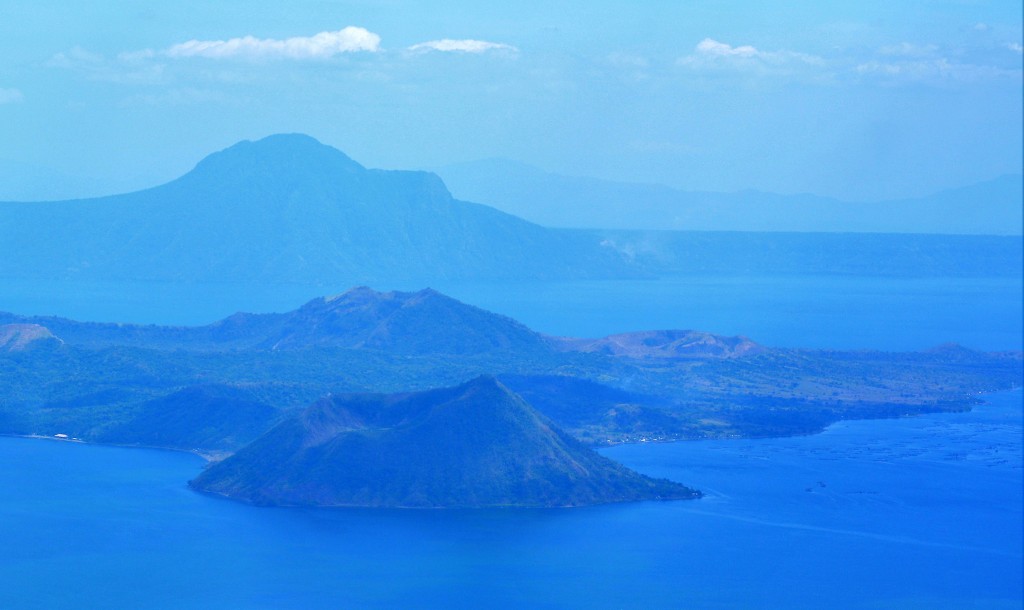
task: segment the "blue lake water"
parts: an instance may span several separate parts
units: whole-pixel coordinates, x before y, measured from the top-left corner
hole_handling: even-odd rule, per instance
[[[619,332],[656,329],[695,329],[730,335],[741,334],[770,346],[905,351],[922,349],[952,341],[980,350],[1023,349],[1024,279],[1017,277],[975,278],[894,278],[851,276],[695,276],[658,280],[550,282],[492,282],[440,281],[373,285],[378,290],[418,290],[428,285],[465,302],[512,317],[541,332],[557,335],[596,337]],[[5,280],[0,285],[0,310],[27,315],[58,315],[80,320],[190,325],[206,324],[238,311],[263,312],[288,311],[313,298],[345,291],[353,285],[345,282],[330,286],[72,282]]]
[[[646,473],[676,479],[706,492],[700,501],[617,505],[567,510],[455,511],[309,510],[256,508],[193,493],[184,485],[204,464],[189,454],[95,446],[34,439],[0,438],[0,608],[95,607],[337,608],[381,607],[1016,608],[1024,606],[1022,575],[1022,394],[1020,390],[993,396],[974,412],[880,421],[843,422],[814,437],[635,445],[608,448],[606,454]],[[691,328],[749,336],[768,345],[900,350],[919,349],[953,340],[982,350],[1022,348],[1022,282],[1020,278],[901,279],[852,277],[693,277],[653,282],[594,282],[505,284],[434,282],[432,287],[552,334],[591,336],[648,328]],[[237,311],[286,311],[317,295],[342,292],[348,285],[314,287],[144,284],[65,284],[9,281],[0,286],[0,310],[104,321],[202,324]],[[422,286],[395,284],[376,289],[416,289]]]
[[[619,446],[604,453],[646,473],[678,479],[706,491],[706,498],[695,501],[610,505],[583,509],[450,511],[261,509],[190,492],[184,483],[202,467],[202,460],[189,454],[85,445],[36,439],[0,438],[0,546],[0,607],[191,607],[270,608],[407,607],[1020,608],[1022,604],[1022,394],[1019,390],[990,397],[990,402],[967,414],[938,414],[905,419],[838,423],[819,435],[784,439],[717,441]]]

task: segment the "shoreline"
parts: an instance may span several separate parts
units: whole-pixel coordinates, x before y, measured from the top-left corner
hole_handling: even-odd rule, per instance
[[[5,433],[0,433],[0,437],[31,439],[43,440],[100,447],[111,447],[127,449],[139,449],[165,451],[189,454],[203,459],[206,464],[221,460],[231,455],[234,452],[209,452],[196,449],[186,449],[171,447],[133,444],[98,442],[75,438],[62,438],[52,435]]]
[[[653,444],[719,441],[765,440],[816,436],[825,432],[831,427],[844,422],[879,421],[914,418],[929,415],[971,413],[976,407],[988,404],[987,396],[1024,391],[1024,385],[1006,389],[978,393],[973,403],[961,410],[936,409],[887,417],[842,418],[829,423],[817,430],[801,433],[757,436],[717,436],[701,438],[655,439],[617,442],[608,444],[584,443],[595,451],[621,446],[639,446]],[[233,455],[234,451],[209,451],[162,446],[91,441],[75,437],[63,438],[53,435],[6,433],[0,431],[0,437],[38,439],[95,446],[168,451],[193,455],[200,458],[205,462],[204,466],[224,459]]]

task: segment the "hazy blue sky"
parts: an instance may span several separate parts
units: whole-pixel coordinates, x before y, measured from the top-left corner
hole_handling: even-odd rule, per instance
[[[72,3],[64,0],[0,1],[0,161],[48,166],[67,173],[91,175],[112,188],[150,185],[185,172],[204,155],[238,141],[278,132],[303,131],[373,167],[420,168],[490,157],[507,157],[562,173],[664,183],[688,189],[811,192],[856,200],[915,195],[1022,171],[1022,23],[1020,2],[1010,0],[806,2],[566,1],[485,2],[280,0]]]

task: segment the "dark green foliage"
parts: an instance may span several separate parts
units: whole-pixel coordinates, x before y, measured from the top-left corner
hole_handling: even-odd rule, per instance
[[[557,340],[541,336],[513,320],[469,306],[429,290],[415,293],[380,293],[358,288],[338,297],[314,300],[294,312],[266,315],[237,314],[213,325],[191,328],[76,323],[69,320],[0,315],[0,323],[41,324],[59,338],[37,342],[46,348],[0,353],[0,433],[51,435],[57,433],[121,444],[159,444],[183,449],[236,447],[265,417],[234,416],[213,404],[217,399],[232,405],[236,399],[214,393],[202,398],[187,393],[168,398],[186,388],[230,386],[246,392],[253,403],[273,407],[275,415],[303,407],[329,392],[381,392],[414,391],[456,384],[482,374],[497,374],[565,430],[583,442],[600,443],[809,433],[839,419],[896,416],[930,411],[968,409],[979,393],[1021,385],[1021,353],[991,354],[950,346],[918,353],[846,352],[773,349],[730,338],[690,332],[637,333],[598,340]],[[158,439],[146,436],[138,418],[156,404],[176,407],[152,425],[175,431]],[[182,398],[191,396],[206,407],[191,408]],[[614,350],[575,351],[614,344]],[[201,421],[207,415],[221,423],[211,427]]]
[[[97,441],[135,444],[145,446],[176,448],[190,448],[203,451],[236,450],[265,432],[280,416],[280,411],[258,400],[252,391],[220,384],[190,387],[146,402],[134,410],[135,415],[127,421],[110,427],[96,437]]]
[[[578,439],[586,442],[604,444],[644,438],[667,438],[675,435],[680,428],[679,418],[665,409],[673,405],[671,399],[617,389],[588,380],[564,376],[538,375],[502,375],[501,382]]]
[[[408,355],[475,355],[508,351],[529,355],[551,352],[551,341],[512,319],[465,304],[430,289],[413,292],[378,292],[360,286],[338,295],[314,299],[296,310],[280,314],[257,314],[239,313],[209,325],[198,327],[169,327],[117,324],[83,323],[55,317],[23,317],[0,313],[0,324],[8,322],[8,326],[34,326],[51,331],[68,343],[80,347],[136,346],[150,349],[202,351],[263,350],[298,350],[310,348],[337,348],[369,350]]]
[[[482,377],[458,387],[399,395],[341,395],[321,400],[296,417],[286,421],[230,458],[211,466],[191,483],[194,488],[259,504],[335,506],[448,507],[515,506],[574,506],[608,502],[699,497],[699,493],[677,484],[643,477],[597,454],[554,427],[552,423],[491,377]]]

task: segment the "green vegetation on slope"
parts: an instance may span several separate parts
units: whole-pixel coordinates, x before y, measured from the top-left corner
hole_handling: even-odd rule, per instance
[[[326,398],[278,426],[230,458],[212,465],[191,483],[194,488],[258,504],[330,506],[413,507],[421,508],[510,506],[555,507],[638,500],[695,498],[699,493],[675,483],[647,478],[606,459],[562,432],[492,377],[481,377],[460,386],[411,394],[387,395],[343,395]]]
[[[770,348],[746,340],[685,331],[644,332],[592,340],[556,339],[539,335],[513,320],[466,305],[432,291],[387,294],[357,288],[341,296],[315,300],[292,313],[265,315],[239,314],[205,327],[176,328],[83,324],[67,320],[0,315],[0,323],[51,325],[59,339],[40,341],[38,348],[0,353],[0,433],[51,435],[57,433],[121,444],[151,444],[213,451],[236,450],[279,418],[331,392],[400,392],[450,386],[483,374],[496,375],[567,432],[583,442],[599,444],[638,441],[811,433],[839,419],[899,416],[930,411],[969,409],[982,393],[1021,385],[1021,353],[983,353],[952,346],[916,353],[814,351]],[[232,403],[252,407],[264,407],[233,413]],[[234,398],[212,388],[226,388],[237,394]]]

